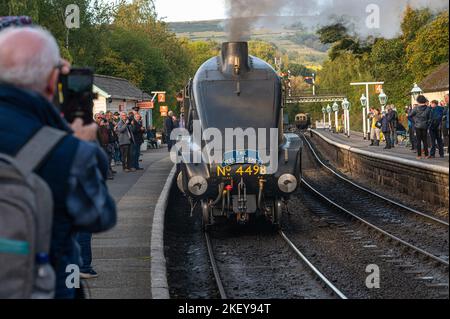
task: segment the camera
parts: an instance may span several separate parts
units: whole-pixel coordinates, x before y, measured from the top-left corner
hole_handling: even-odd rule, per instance
[[[89,68],[72,68],[69,74],[61,74],[58,81],[57,88],[57,96],[55,96],[55,104],[59,107],[61,112],[66,120],[71,123],[77,118],[81,118],[85,124],[89,124],[93,122],[93,107],[96,96],[93,92],[93,70]]]

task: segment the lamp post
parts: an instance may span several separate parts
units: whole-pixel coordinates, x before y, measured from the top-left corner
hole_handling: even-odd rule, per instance
[[[384,92],[382,89],[381,92],[379,96],[379,100],[382,107],[382,112],[386,111],[385,110],[385,107],[387,103],[388,99],[388,97]]]
[[[323,118],[323,127],[325,130],[326,122],[326,108],[324,107],[322,108]]]
[[[368,101],[367,97],[363,94],[362,95],[360,99],[360,102],[362,107],[363,123],[363,130],[364,140],[366,140],[366,134],[367,130],[366,125],[366,108]]]
[[[414,83],[414,86],[412,90],[411,91],[411,95],[414,101],[413,102],[417,100],[418,96],[423,94],[423,92],[421,88],[416,84],[418,83]]]
[[[342,103],[342,107],[344,111],[344,122],[345,132],[347,135],[347,137],[350,137],[350,117],[349,113],[351,104],[350,103],[347,99],[348,98],[344,98],[344,100]]]
[[[339,106],[336,101],[335,103],[334,101],[334,105],[333,103],[332,109],[335,113],[335,133],[338,133],[338,118]]]
[[[326,109],[328,114],[328,127],[330,131],[332,127],[331,119],[331,115],[332,109],[330,105],[328,104]]]

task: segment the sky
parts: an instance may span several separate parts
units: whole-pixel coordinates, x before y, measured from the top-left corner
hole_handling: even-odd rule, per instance
[[[159,17],[163,18],[165,17],[164,21],[168,22],[187,21],[222,19],[226,17],[224,0],[155,0],[156,11],[157,11]]]

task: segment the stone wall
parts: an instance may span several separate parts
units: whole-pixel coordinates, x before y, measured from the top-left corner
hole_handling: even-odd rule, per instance
[[[400,192],[406,195],[416,199],[422,200],[428,203],[442,207],[449,207],[449,174],[442,173],[411,166],[393,161],[388,161],[353,152],[328,143],[323,139],[311,131],[312,140],[322,156],[338,169],[354,179],[363,178],[375,182],[380,185],[395,189]]]

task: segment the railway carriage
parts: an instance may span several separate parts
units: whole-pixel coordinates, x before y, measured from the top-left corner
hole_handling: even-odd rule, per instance
[[[311,118],[310,114],[306,113],[300,113],[295,116],[295,123],[296,127],[300,130],[303,130],[309,128],[311,125]]]
[[[216,223],[221,217],[231,219],[238,223],[246,223],[258,216],[263,216],[275,225],[279,225],[282,209],[291,194],[298,188],[301,178],[301,156],[302,142],[296,134],[283,134],[283,89],[282,82],[276,72],[269,64],[258,58],[248,55],[248,44],[244,42],[227,42],[222,45],[221,54],[206,61],[186,87],[184,108],[189,136],[185,137],[189,145],[190,153],[182,156],[177,182],[179,189],[190,198],[192,203],[201,203],[204,228]],[[202,152],[201,162],[192,163],[193,151],[206,148],[207,141],[196,141],[195,122],[201,127],[202,132],[211,129],[221,133],[222,148],[215,148],[214,153]],[[257,133],[256,144],[250,141],[252,137],[244,134],[244,138],[233,137],[231,144],[228,140],[231,130]],[[271,152],[271,160],[262,152]],[[222,155],[218,162],[216,154]]]

